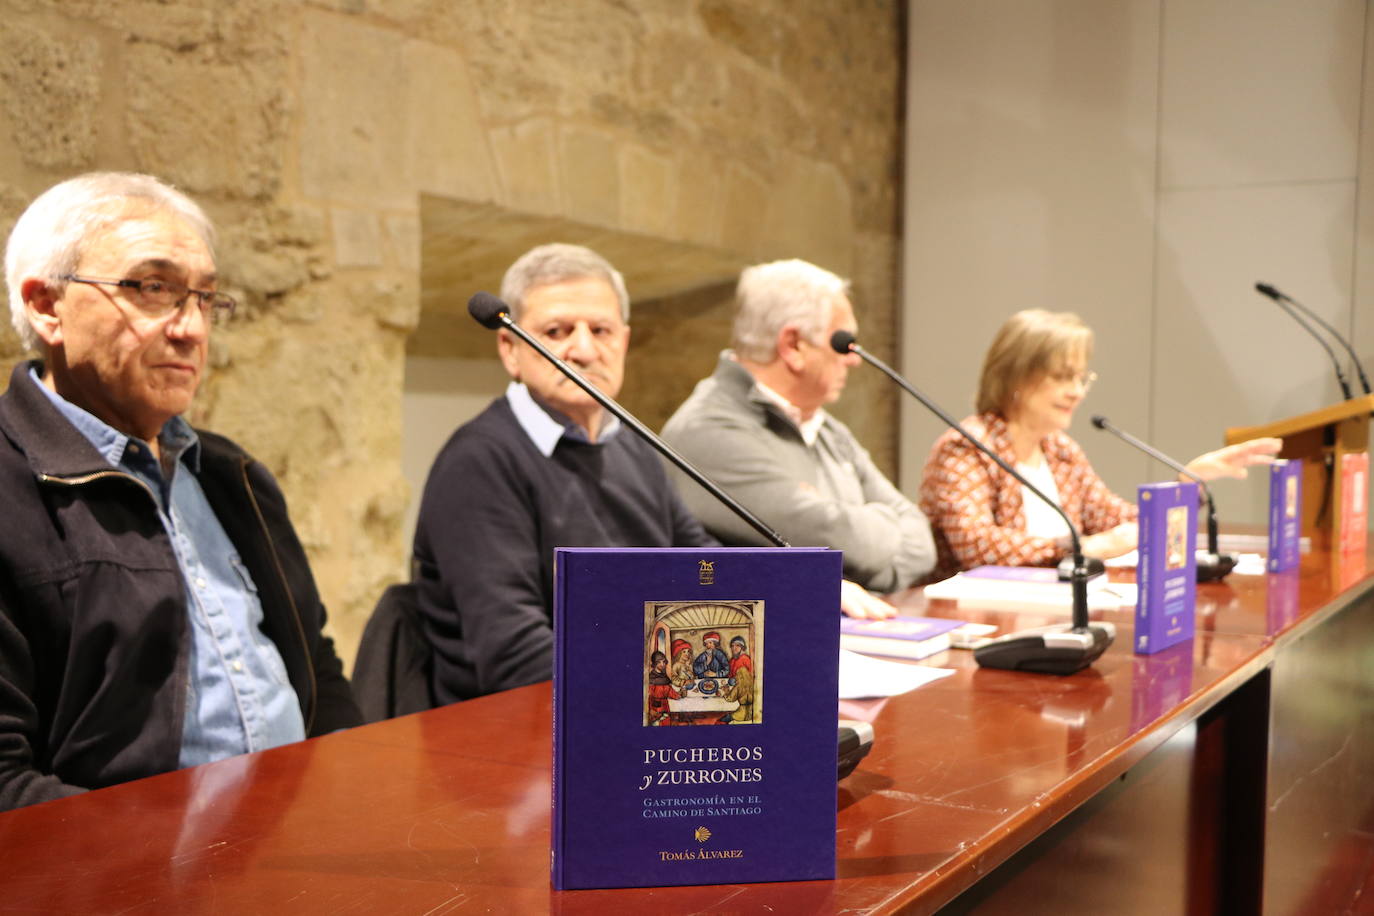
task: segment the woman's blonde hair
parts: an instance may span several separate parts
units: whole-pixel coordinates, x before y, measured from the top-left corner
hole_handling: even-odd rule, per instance
[[[1091,356],[1093,337],[1091,329],[1074,313],[1032,309],[1015,313],[1001,326],[988,349],[982,368],[975,407],[979,413],[998,412],[1005,416],[1016,391],[1035,379],[1063,369],[1071,358],[1081,352],[1085,361]]]

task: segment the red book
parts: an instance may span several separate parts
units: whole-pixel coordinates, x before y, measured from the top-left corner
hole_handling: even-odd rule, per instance
[[[1338,544],[1342,554],[1364,554],[1367,541],[1367,513],[1369,466],[1369,456],[1367,452],[1342,454],[1340,467],[1342,500],[1340,530],[1338,534]]]

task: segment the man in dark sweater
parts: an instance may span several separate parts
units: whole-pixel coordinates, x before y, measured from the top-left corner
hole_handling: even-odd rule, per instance
[[[433,694],[443,704],[545,680],[552,676],[552,553],[557,546],[707,546],[715,543],[681,504],[654,451],[528,346],[503,329],[498,332],[498,350],[512,383],[484,412],[455,432],[436,458],[424,490],[414,544],[415,586],[423,627],[434,649]],[[579,246],[556,244],[537,247],[514,262],[500,287],[513,319],[612,398],[620,391],[629,339],[629,301],[621,274],[595,252]]]

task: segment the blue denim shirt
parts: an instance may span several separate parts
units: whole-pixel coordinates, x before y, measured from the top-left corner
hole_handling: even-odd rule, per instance
[[[157,502],[160,518],[171,542],[184,579],[192,635],[180,765],[189,766],[304,739],[304,718],[277,648],[261,631],[263,613],[254,583],[206,499],[195,474],[199,469],[199,442],[192,428],[180,416],[170,419],[158,436],[168,472],[166,476],[145,442],[115,430],[101,420],[50,391],[31,370],[36,383],[60,411],[111,464],[143,481]]]

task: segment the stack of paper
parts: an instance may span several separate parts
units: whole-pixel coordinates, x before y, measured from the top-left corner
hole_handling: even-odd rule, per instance
[[[1060,581],[1055,568],[1029,567],[981,566],[925,587],[924,594],[929,599],[949,599],[964,605],[998,609],[1020,610],[1024,609],[1072,611],[1072,594],[1070,582]],[[1088,585],[1088,610],[1113,610],[1136,604],[1136,589],[1130,583],[1111,583],[1104,574],[1090,578]]]

